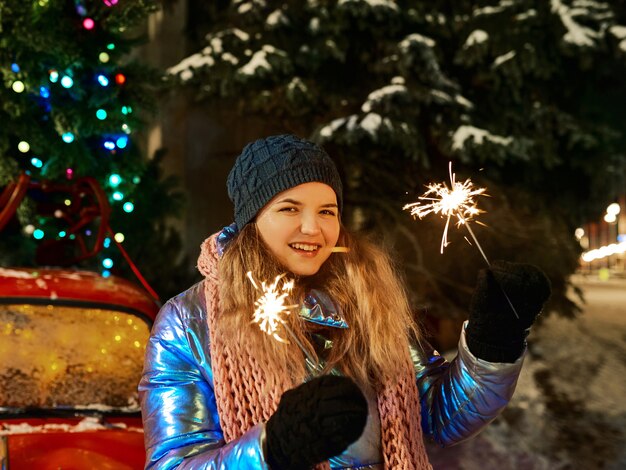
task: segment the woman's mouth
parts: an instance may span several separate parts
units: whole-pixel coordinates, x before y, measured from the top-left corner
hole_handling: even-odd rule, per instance
[[[300,243],[292,243],[288,245],[293,249],[299,252],[309,253],[313,254],[319,250],[320,246],[316,244]]]

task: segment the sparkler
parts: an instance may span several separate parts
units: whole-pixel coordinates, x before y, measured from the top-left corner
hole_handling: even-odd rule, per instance
[[[468,223],[477,215],[484,212],[477,208],[475,197],[485,193],[486,188],[479,188],[474,186],[469,179],[463,182],[456,181],[456,176],[452,171],[451,161],[449,165],[450,183],[450,188],[444,183],[432,183],[427,185],[428,190],[417,199],[433,202],[424,203],[418,202],[405,205],[402,210],[410,210],[411,215],[421,219],[431,213],[438,214],[447,218],[441,242],[441,254],[448,243],[447,235],[451,218],[456,217],[458,226],[465,225],[488,264],[490,264],[474,235]]]
[[[452,171],[452,161],[449,165],[450,187],[445,183],[432,183],[427,185],[427,191],[417,199],[428,202],[417,202],[405,205],[402,210],[410,210],[410,214],[421,219],[429,214],[434,213],[446,218],[446,224],[443,232],[440,252],[443,253],[444,248],[449,244],[447,236],[451,218],[457,218],[457,227],[464,225],[475,243],[487,265],[492,266],[471,228],[469,223],[476,215],[485,212],[477,208],[476,197],[485,194],[486,188],[475,187],[470,179],[460,182],[456,180],[456,175]],[[507,294],[502,290],[504,295],[514,314],[519,319],[517,312]]]
[[[293,288],[294,280],[283,281],[279,287],[280,281],[284,279],[285,273],[278,275],[270,285],[262,280],[260,289],[249,270],[247,276],[256,290],[261,290],[261,295],[255,302],[256,309],[253,314],[252,322],[257,323],[261,330],[278,341],[289,345],[289,341],[281,337],[278,331],[282,324],[282,327],[303,352],[309,365],[315,373],[319,371],[319,366],[309,352],[300,341],[284,319],[284,315],[288,315],[292,309],[298,307],[298,305],[285,305],[287,297]]]

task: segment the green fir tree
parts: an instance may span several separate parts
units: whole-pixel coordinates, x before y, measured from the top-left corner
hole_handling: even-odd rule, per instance
[[[161,74],[132,59],[133,48],[142,40],[138,32],[149,14],[160,8],[155,0],[120,1],[116,0],[39,0],[29,1],[7,0],[0,3],[0,78],[0,188],[7,193],[22,174],[30,177],[30,186],[14,217],[7,221],[0,237],[0,266],[68,265],[97,270],[105,275],[116,274],[135,279],[116,244],[120,242],[142,273],[163,298],[182,288],[176,280],[185,276],[179,266],[180,241],[177,233],[167,227],[164,218],[178,215],[183,201],[174,181],[162,177],[159,168],[160,158],[146,159],[138,143],[137,132],[154,109],[155,94],[161,82]],[[105,204],[98,204],[97,193],[85,178],[92,178],[104,191]],[[101,211],[109,203],[111,232],[102,233],[105,216]]]

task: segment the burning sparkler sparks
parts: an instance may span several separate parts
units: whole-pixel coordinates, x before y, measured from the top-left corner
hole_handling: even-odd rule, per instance
[[[474,234],[469,223],[476,215],[485,212],[477,208],[475,197],[485,194],[486,188],[475,187],[469,179],[462,182],[456,181],[456,175],[452,171],[452,163],[449,162],[450,188],[445,183],[432,183],[427,186],[428,190],[417,199],[424,201],[432,201],[427,203],[417,202],[405,205],[402,210],[410,209],[411,215],[421,219],[431,213],[437,214],[447,218],[441,242],[441,254],[448,244],[447,235],[451,217],[457,217],[457,226],[464,225],[467,229],[488,266],[491,264]],[[506,292],[502,291],[515,316],[519,319],[517,312]]]
[[[289,314],[291,309],[297,307],[297,305],[285,305],[285,301],[289,293],[293,287],[293,280],[289,281],[283,281],[279,289],[279,284],[285,275],[284,273],[276,277],[272,284],[268,285],[263,281],[260,289],[254,279],[251,272],[247,272],[247,276],[255,288],[263,293],[255,302],[255,308],[252,321],[258,324],[261,330],[281,342],[288,343],[288,341],[281,337],[278,332],[279,326],[282,325],[287,326],[283,315]]]
[[[448,243],[448,230],[451,218],[457,218],[457,226],[466,225],[470,233],[474,237],[468,224],[475,216],[483,212],[477,208],[475,197],[485,194],[486,188],[475,187],[469,179],[462,182],[456,181],[456,175],[452,171],[452,162],[449,163],[450,187],[445,183],[432,183],[427,185],[428,190],[417,199],[430,202],[417,202],[405,205],[403,210],[410,210],[411,215],[421,219],[431,213],[437,214],[447,218],[441,242],[441,254]]]
[[[281,325],[284,330],[297,345],[304,354],[313,374],[316,375],[320,370],[320,366],[310,354],[291,329],[284,318],[284,315],[288,315],[292,309],[298,307],[298,305],[285,305],[286,299],[293,288],[294,284],[294,280],[283,281],[279,288],[280,281],[284,278],[285,272],[275,278],[272,284],[268,285],[263,281],[260,289],[249,270],[247,276],[256,290],[261,290],[262,294],[255,302],[256,309],[253,314],[252,322],[257,323],[262,331],[276,339],[278,341],[287,344],[291,343],[279,335],[278,330]]]

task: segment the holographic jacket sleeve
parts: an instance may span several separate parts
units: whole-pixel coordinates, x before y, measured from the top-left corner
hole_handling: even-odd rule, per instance
[[[269,469],[263,458],[264,424],[260,423],[238,439],[228,443],[224,442],[215,400],[209,350],[209,335],[206,317],[202,282],[171,300],[163,307],[153,327],[146,353],[143,376],[139,386],[147,456],[146,469]],[[513,364],[494,364],[475,358],[467,348],[462,331],[457,357],[449,363],[426,343],[411,348],[421,402],[423,431],[442,446],[452,445],[476,434],[496,417],[512,396],[521,366],[522,358]],[[359,460],[359,455],[346,456],[354,462]],[[367,468],[383,468],[373,465]]]
[[[139,385],[139,392],[145,436],[146,458],[145,469],[201,469],[205,470],[222,469],[267,469],[262,452],[262,442],[264,438],[264,424],[258,424],[238,439],[225,444],[216,405],[209,351],[209,340],[202,282],[168,302],[163,306],[153,326],[146,352],[143,375]]]
[[[490,363],[474,356],[467,347],[465,336],[466,321],[459,340],[457,355],[450,363],[427,343],[411,347],[411,354],[415,369],[421,404],[421,420],[423,431],[442,447],[456,444],[477,434],[488,424],[494,420],[511,399],[520,373],[525,353],[514,363]]]

